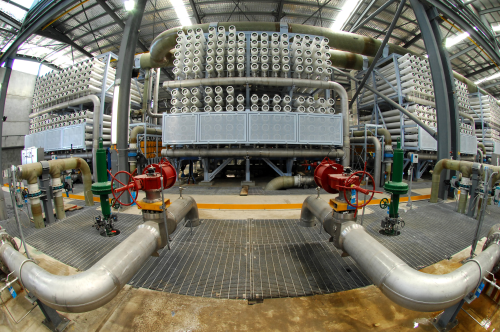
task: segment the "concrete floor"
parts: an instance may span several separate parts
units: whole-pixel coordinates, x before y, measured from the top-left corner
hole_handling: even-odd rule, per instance
[[[249,305],[245,300],[230,300],[194,297],[160,292],[132,287],[127,285],[112,302],[94,311],[78,314],[61,313],[72,321],[67,331],[277,331],[436,331],[430,321],[439,313],[421,313],[408,310],[397,305],[389,300],[374,286],[331,294],[292,298],[267,299],[261,304]],[[198,203],[253,204],[292,204],[301,203],[310,193],[302,195],[232,196],[193,194]],[[299,209],[263,210],[232,209],[227,210],[200,209],[200,218],[219,219],[253,218],[257,219],[288,218],[298,218],[300,213]],[[9,331],[49,331],[41,322],[44,317],[37,307],[20,324],[15,324],[7,312],[5,307],[1,305],[0,316],[0,332]],[[470,304],[463,307],[480,322],[487,318],[492,321],[487,331],[499,330],[500,325],[500,316],[497,305],[484,295]],[[78,273],[76,269],[63,264],[31,247],[32,255],[41,267],[54,274],[67,275]],[[23,298],[24,294],[17,285],[18,298],[12,299],[8,292],[4,291],[1,295],[7,306],[17,320],[31,308],[31,304]],[[449,259],[421,270],[426,273],[437,274],[447,273],[461,266],[460,261],[467,257],[470,247]],[[462,310],[458,316],[460,323],[453,331],[485,331],[470,317]],[[132,206],[122,213],[140,214],[138,210]],[[421,187],[417,189],[420,194],[427,194],[430,189]],[[173,200],[179,198],[177,194],[169,194],[165,196]],[[374,206],[365,213],[370,213],[372,209],[379,208]]]

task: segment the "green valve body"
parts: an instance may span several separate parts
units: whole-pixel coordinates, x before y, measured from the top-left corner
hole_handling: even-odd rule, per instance
[[[389,218],[398,218],[399,203],[400,195],[406,194],[408,191],[408,184],[403,182],[404,152],[401,148],[400,142],[398,139],[397,147],[394,151],[393,158],[392,181],[385,183],[384,188],[386,191],[392,194],[392,198],[389,207]]]
[[[93,193],[100,196],[100,200],[102,213],[105,218],[108,218],[111,214],[111,210],[108,195],[111,194],[111,182],[108,181],[107,174],[107,156],[106,151],[103,147],[103,141],[101,137],[99,140],[99,147],[96,152],[97,182],[93,184],[91,188]]]

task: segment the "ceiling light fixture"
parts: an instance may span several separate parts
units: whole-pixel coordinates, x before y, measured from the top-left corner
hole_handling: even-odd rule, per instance
[[[341,31],[342,28],[345,22],[347,21],[351,14],[357,6],[359,2],[359,0],[345,0],[344,5],[343,5],[341,10],[337,15],[334,22],[330,28],[331,29],[335,31]]]
[[[492,80],[498,78],[500,78],[500,73],[496,73],[498,74],[495,74],[491,76],[484,78],[481,79],[475,82],[473,82],[477,85],[478,85],[484,82]]]
[[[133,0],[125,0],[124,2],[124,6],[126,11],[130,11],[134,10],[135,6],[135,1]]]
[[[447,38],[445,44],[446,48],[449,48],[459,43],[469,37],[471,35],[467,32],[464,32],[460,34],[453,37]]]
[[[492,25],[492,30],[495,31],[500,31],[500,23],[499,25],[493,26]]]
[[[173,7],[182,26],[188,26],[192,25],[192,24],[183,1],[181,0],[172,0],[170,1]]]

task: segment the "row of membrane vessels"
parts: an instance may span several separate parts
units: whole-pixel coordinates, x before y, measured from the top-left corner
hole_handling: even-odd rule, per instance
[[[228,86],[225,92],[221,86],[216,86],[215,88],[207,87],[203,90],[196,87],[189,89],[187,88],[171,90],[172,99],[171,100],[171,113],[221,112],[225,111],[230,112],[241,112],[245,111],[245,96],[241,93],[236,95],[235,90],[233,86]],[[252,94],[250,98],[250,110],[255,112],[259,111],[266,112],[270,111],[277,112],[291,112],[308,113],[335,114],[334,106],[335,102],[333,98],[320,98],[298,96],[295,99],[286,94],[283,98],[277,94],[272,97],[266,94]]]
[[[102,92],[105,69],[105,64],[95,58],[86,60],[58,72],[53,71],[40,77],[36,81],[32,106],[33,111],[37,112],[54,104],[69,100],[90,94],[98,94]],[[143,84],[136,81],[131,81],[131,100],[140,104],[142,94]],[[110,86],[114,83],[115,75],[115,69],[109,66],[106,81],[106,87]],[[113,96],[113,89],[109,89],[107,93]]]
[[[174,49],[174,67],[173,72],[178,79],[196,79],[200,78],[245,76],[262,77],[290,77],[320,80],[329,80],[333,73],[330,51],[328,38],[297,34],[292,37],[287,33],[263,33],[251,32],[249,40],[244,32],[237,33],[235,26],[230,26],[227,34],[224,27],[220,26],[216,28],[210,26],[207,38],[201,29],[188,29],[187,34],[182,30],[178,31],[177,43]],[[249,57],[249,68],[247,68],[247,57]],[[250,51],[247,55],[247,45]]]

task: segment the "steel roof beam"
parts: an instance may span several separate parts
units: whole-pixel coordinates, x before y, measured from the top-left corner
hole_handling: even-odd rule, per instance
[[[407,48],[411,46],[416,43],[416,42],[422,38],[422,34],[420,33],[416,35],[402,46],[405,48]]]
[[[313,3],[307,3],[295,1],[283,1],[283,4],[287,4],[299,6],[310,7],[316,9],[318,8],[317,4]],[[198,6],[205,5],[211,5],[215,4],[228,3],[233,4],[235,3],[230,0],[223,0],[219,1],[199,1],[197,2]],[[325,6],[324,9],[326,9],[340,12],[341,8],[336,7],[332,6]],[[259,2],[269,3],[269,0],[252,0],[248,2],[260,3]]]
[[[105,0],[96,0],[96,1],[106,12],[113,20],[118,25],[123,29],[121,30],[125,30],[125,24],[115,12],[106,2]],[[139,39],[137,42],[139,47],[143,50],[143,51],[148,52],[149,50]],[[94,29],[94,31],[99,31],[97,30],[101,28],[96,28],[98,29]]]
[[[359,24],[359,25],[351,27],[352,28],[348,31],[352,33],[354,33],[355,32],[365,25],[367,23],[374,18],[388,7],[393,3],[396,1],[394,0],[390,0],[381,6]]]
[[[492,83],[488,85],[483,87],[483,89],[488,89],[493,87],[498,86],[500,85],[500,82],[494,82],[496,83]]]
[[[28,8],[17,3],[13,1],[6,0],[2,0],[2,2],[4,2],[10,4],[23,10],[27,12],[29,11],[29,8]]]
[[[280,22],[281,18],[286,15],[283,14],[283,8],[284,0],[280,0],[278,3],[276,19],[276,22]]]
[[[74,5],[74,0],[63,0],[46,9],[44,13],[34,21],[25,22],[26,25],[23,29],[17,36],[13,43],[9,47],[0,58],[0,63],[4,63],[9,56],[13,56],[21,44],[25,42],[30,36],[50,22],[50,20],[58,14],[66,10],[71,6]]]
[[[56,28],[50,27],[49,27],[44,30],[40,30],[36,32],[37,35],[55,40],[66,44],[72,47],[87,56],[88,57],[92,59],[93,55],[77,44],[72,40],[68,37],[55,29]]]
[[[464,75],[466,78],[470,78],[471,77],[488,71],[497,67],[495,66],[497,65],[493,64],[486,67],[480,69],[471,73]]]
[[[200,15],[196,7],[194,0],[189,0],[191,6],[195,17],[196,21],[197,24],[201,24],[202,22],[203,15],[200,16]]]
[[[500,64],[500,54],[497,52],[489,39],[488,32],[477,28],[480,27],[485,28],[479,20],[476,25],[472,25],[473,19],[467,16],[466,8],[462,8],[462,10],[457,10],[457,8],[449,6],[441,1],[435,0],[423,0],[428,4],[437,8],[441,13],[452,21],[462,29],[468,32],[473,40],[483,48],[486,53],[497,63]],[[493,37],[492,32],[491,35]]]
[[[80,11],[72,12],[72,15],[64,19],[61,18],[61,19],[53,23],[58,23],[56,27],[55,25],[56,28],[77,16],[84,13],[84,10],[78,10]],[[98,3],[94,3],[89,5],[84,9],[87,10],[87,11],[99,5]]]
[[[479,14],[485,14],[489,13],[496,12],[500,11],[500,6],[496,7],[490,8],[489,9],[479,10]]]
[[[469,52],[470,51],[474,50],[477,47],[474,45],[472,45],[450,56],[450,60],[452,60],[456,58]]]
[[[4,22],[5,23],[18,30],[21,28],[22,23],[18,21],[6,13],[2,11],[0,11],[0,21]]]

